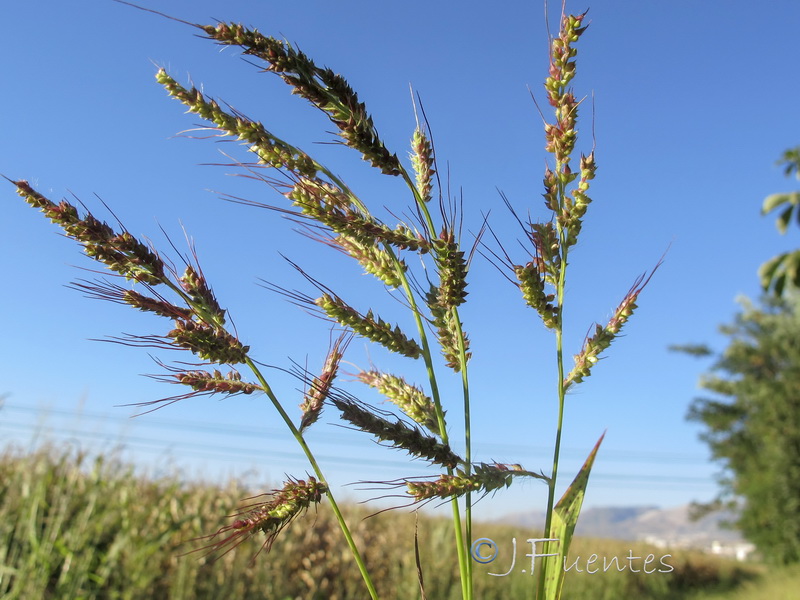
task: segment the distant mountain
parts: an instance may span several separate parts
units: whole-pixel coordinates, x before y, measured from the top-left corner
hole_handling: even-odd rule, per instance
[[[576,535],[583,537],[593,537],[626,540],[646,540],[677,547],[708,547],[712,542],[733,543],[743,539],[737,530],[723,528],[722,522],[736,518],[730,513],[720,512],[709,515],[698,521],[690,521],[689,516],[689,504],[668,509],[661,509],[655,506],[609,507],[591,508],[583,511],[576,527]],[[546,515],[542,513],[519,513],[506,516],[496,521],[511,525],[529,528],[543,528]]]

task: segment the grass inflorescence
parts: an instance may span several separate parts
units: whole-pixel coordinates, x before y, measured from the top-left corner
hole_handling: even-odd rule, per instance
[[[519,465],[476,461],[472,455],[470,360],[474,352],[460,308],[468,301],[471,261],[489,227],[484,223],[469,242],[463,241],[464,210],[438,182],[436,153],[427,123],[418,123],[410,138],[407,166],[384,142],[371,115],[342,75],[321,67],[295,46],[239,24],[192,25],[217,44],[239,47],[246,56],[260,60],[265,72],[275,74],[334,124],[343,143],[407,193],[406,220],[378,218],[379,207],[358,196],[344,180],[310,154],[275,135],[263,125],[192,87],[187,89],[161,68],[155,78],[171,97],[204,120],[214,136],[239,140],[256,158],[251,165],[240,160],[241,167],[274,169],[277,176],[260,178],[282,192],[288,203],[279,207],[247,201],[250,205],[279,210],[293,221],[306,223],[311,237],[346,254],[409,310],[401,322],[384,321],[376,307],[358,308],[342,293],[298,270],[322,295],[316,298],[268,284],[331,321],[341,335],[332,344],[319,374],[297,371],[306,388],[299,406],[273,389],[249,344],[242,343],[192,251],[181,272],[155,249],[123,228],[117,230],[66,201],[55,204],[22,180],[14,181],[18,193],[81,245],[88,256],[131,282],[133,290],[105,280],[75,284],[91,295],[155,314],[170,322],[161,333],[115,338],[125,345],[184,350],[202,361],[192,369],[158,362],[167,373],[159,378],[188,387],[188,391],[157,402],[157,406],[202,394],[265,394],[309,462],[310,474],[291,478],[268,499],[251,505],[211,537],[207,549],[224,552],[255,535],[267,535],[262,547],[269,550],[282,530],[312,505],[329,504],[371,599],[379,597],[374,577],[306,437],[327,405],[336,409],[344,422],[389,447],[401,450],[440,469],[435,476],[378,482],[390,487],[399,486],[411,506],[434,500],[451,503],[453,544],[457,558],[460,596],[465,600],[476,597],[471,556],[473,500],[511,485],[516,478],[535,478],[549,487],[545,536],[559,541],[551,560],[545,560],[534,591],[541,600],[560,598],[564,580],[560,562],[567,554],[600,440],[560,501],[556,497],[566,391],[586,378],[632,314],[647,278],[638,279],[605,326],[598,325],[575,357],[574,367],[565,374],[563,342],[565,293],[570,250],[577,244],[591,199],[589,193],[597,168],[594,149],[580,156],[574,171],[580,101],[570,87],[576,72],[576,44],[586,30],[586,14],[562,15],[558,35],[550,39],[550,67],[544,88],[555,119],[545,123],[545,149],[552,157],[543,177],[546,220],[518,220],[531,247],[528,257],[513,259],[500,241],[491,253],[510,271],[524,304],[534,309],[545,327],[554,333],[558,372],[558,415],[551,473],[535,472]],[[414,365],[424,364],[427,382],[410,386],[402,376],[376,368],[358,373],[355,379],[385,395],[400,415],[365,404],[339,385],[339,367],[352,336],[364,338]],[[460,386],[463,424],[450,423],[439,385],[449,377]],[[452,451],[455,438],[463,452]],[[232,368],[224,376],[220,364]]]

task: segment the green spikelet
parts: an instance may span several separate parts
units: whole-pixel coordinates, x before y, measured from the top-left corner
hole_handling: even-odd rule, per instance
[[[420,388],[408,384],[403,378],[374,370],[366,372],[360,372],[357,377],[363,382],[377,390],[397,406],[409,417],[435,434],[440,435],[439,425],[434,404],[430,397],[426,396]]]
[[[422,129],[418,127],[414,131],[411,144],[412,150],[411,155],[411,159],[416,178],[416,187],[420,197],[423,202],[429,202],[432,196],[432,180],[435,173],[433,151],[432,145]]]
[[[326,294],[315,300],[316,305],[324,311],[327,316],[344,326],[348,327],[358,334],[382,345],[391,351],[399,353],[410,358],[419,358],[422,353],[421,347],[412,339],[405,336],[398,326],[393,327],[378,317],[374,316],[371,309],[366,315],[362,315],[339,298],[329,294]]]

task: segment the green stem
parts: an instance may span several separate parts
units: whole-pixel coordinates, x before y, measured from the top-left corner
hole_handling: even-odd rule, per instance
[[[457,308],[453,308],[454,320],[456,326],[459,345],[459,351],[461,366],[464,413],[465,460],[466,464],[465,469],[468,476],[471,472],[471,424],[470,395],[466,351],[463,334]],[[472,495],[469,491],[465,497],[465,525],[466,547],[471,548],[472,542]],[[470,598],[472,594],[472,561],[467,557],[468,576],[470,587]]]
[[[447,445],[449,440],[430,348],[421,314],[405,271],[401,268],[400,263],[391,245],[384,243],[384,248],[391,257],[396,266],[397,274],[400,279],[419,332],[423,359],[425,363],[438,422],[441,440]],[[465,544],[458,503],[456,499],[451,500],[453,515],[455,539],[458,557],[463,600],[472,600],[472,567],[467,546],[471,543],[471,508],[469,494],[467,500],[467,518],[466,527],[469,543]],[[402,176],[414,195],[417,204],[424,219],[430,237],[435,235],[435,228],[428,208],[406,170],[401,167]],[[314,161],[315,166],[348,195],[355,205],[366,214],[370,214],[367,207],[348,187],[344,182],[323,165]],[[469,468],[469,462],[471,454],[469,432],[469,397],[468,388],[465,382],[464,389],[466,436],[466,454]],[[466,364],[463,346],[463,337],[460,341],[462,356],[462,365]],[[448,475],[453,475],[453,468],[447,468]],[[459,324],[457,310],[454,308],[456,320]]]
[[[438,422],[441,440],[447,445],[449,440],[430,348],[421,314],[408,279],[391,245],[384,244],[385,249],[394,262],[418,329],[423,358],[425,363]],[[468,493],[466,501],[466,522],[467,542],[465,543],[457,498],[451,500],[453,515],[455,539],[458,557],[463,600],[472,600],[472,568],[468,548],[471,543],[471,495]],[[457,309],[453,308],[455,320],[458,324],[459,342],[462,365],[462,375],[465,416],[465,435],[467,470],[470,469],[471,454],[469,396],[469,390],[466,377],[466,357]],[[416,203],[424,219],[429,236],[435,236],[435,230],[432,218],[426,204],[422,199],[407,171],[401,167],[401,175],[414,195]],[[370,214],[367,207],[347,186],[343,181],[324,166],[314,161],[315,166],[350,197],[354,204],[366,214]],[[453,468],[447,468],[448,475],[453,475]]]
[[[266,394],[303,451],[320,483],[325,484],[327,497],[368,590],[372,600],[378,600],[378,595],[363,559],[348,527],[344,517],[326,480],[312,452],[299,429],[295,425],[272,390],[266,379],[252,360],[248,356],[245,362],[257,379]],[[180,296],[191,306],[201,313],[202,318],[210,317],[202,307],[198,307],[182,289],[168,279],[163,282]]]
[[[462,528],[459,505],[456,499],[450,500],[453,511],[453,524],[458,557],[463,600],[473,600],[472,564],[468,550],[472,544],[471,511],[471,493],[467,493],[465,500],[465,515],[464,532]],[[419,311],[404,272],[398,269],[410,304],[416,320],[423,350],[423,354],[431,385],[432,397],[436,410],[440,433],[443,443],[450,443],[444,420],[444,416],[432,361],[430,348]],[[465,470],[468,475],[471,470],[470,403],[466,355],[463,334],[457,308],[453,306],[453,316],[457,329],[462,378],[465,430]],[[423,218],[429,237],[435,237],[435,228],[429,209],[407,171],[401,165],[401,175],[414,196],[417,205]],[[448,475],[453,475],[453,469],[447,468]],[[387,247],[393,256],[393,251]]]
[[[401,267],[392,247],[386,243],[385,248],[394,261],[397,268],[397,273],[401,281],[419,332],[423,358],[431,387],[431,394],[436,412],[440,435],[443,443],[448,444],[449,442],[441,399],[432,359],[431,351],[421,314],[405,272]],[[454,533],[458,558],[463,600],[472,600],[472,593],[471,563],[461,526],[460,510],[457,499],[453,498],[451,504],[453,513]],[[447,471],[448,475],[453,475],[453,469],[448,466]],[[468,522],[466,531],[470,532],[471,529]]]
[[[556,291],[558,312],[555,330],[556,344],[558,413],[551,476],[548,486],[548,499],[544,532],[546,538],[551,538],[552,517],[556,501],[555,499],[563,426],[566,390],[564,384],[563,329],[563,320],[566,274],[568,263],[568,254],[567,233],[562,227],[560,221],[556,218],[556,224],[559,240],[559,260],[558,279],[556,283]],[[543,600],[545,583],[549,569],[561,568],[561,565],[547,559],[542,565],[547,565],[539,571],[537,597]],[[563,171],[567,163],[562,161],[557,156],[555,173],[558,178],[558,192],[559,204],[562,208],[565,204],[566,192],[566,186],[560,175]]]
[[[248,356],[246,363],[258,380],[270,400],[302,449],[318,480],[325,485],[327,490],[326,495],[356,563],[369,592],[371,600],[378,600],[378,595],[370,576],[365,563],[348,527],[344,517],[324,476],[311,450],[308,446],[302,434],[292,421],[275,395],[268,383],[252,360]]]

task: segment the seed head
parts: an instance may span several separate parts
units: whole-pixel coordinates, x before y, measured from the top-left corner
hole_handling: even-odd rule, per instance
[[[372,310],[368,311],[366,315],[362,315],[339,298],[327,293],[315,300],[316,305],[321,308],[326,315],[338,323],[351,329],[358,334],[382,345],[391,351],[399,353],[410,358],[419,358],[422,353],[422,349],[413,339],[409,338],[400,330],[399,326],[392,326],[373,314]]]
[[[449,445],[441,443],[437,438],[425,434],[417,428],[411,426],[396,418],[391,420],[377,414],[376,409],[372,409],[352,399],[340,395],[331,397],[332,402],[342,414],[342,418],[358,429],[374,436],[380,441],[389,443],[392,447],[406,451],[413,456],[425,459],[434,464],[453,469],[464,461],[450,449]],[[385,413],[388,417],[392,413]]]
[[[358,374],[358,379],[377,390],[384,395],[407,415],[417,423],[424,426],[433,433],[441,436],[439,429],[439,424],[434,403],[420,388],[408,384],[403,378],[386,373],[382,373],[376,370],[372,370],[367,372],[363,371]]]
[[[334,381],[337,375],[339,366],[350,338],[345,334],[335,341],[328,354],[320,374],[312,379],[309,391],[305,394],[304,399],[300,406],[302,413],[300,428],[301,432],[318,420],[326,400],[331,390]]]
[[[211,372],[197,370],[181,372],[173,374],[178,383],[189,386],[195,391],[209,394],[224,393],[229,395],[238,394],[248,395],[263,389],[260,385],[242,381],[240,373],[234,370],[229,371],[225,376],[217,369]]]
[[[226,553],[235,548],[248,538],[263,532],[266,538],[261,547],[269,551],[278,534],[296,518],[311,506],[321,502],[322,497],[328,490],[326,484],[319,482],[313,477],[309,477],[308,481],[291,479],[284,484],[283,488],[274,491],[267,496],[268,500],[252,503],[233,516],[234,520],[231,524],[221,528],[214,534],[204,539],[212,541],[197,551]]]
[[[129,279],[155,286],[166,280],[164,263],[152,248],[125,231],[118,233],[105,223],[98,220],[90,212],[81,220],[76,207],[63,200],[57,205],[36,191],[24,180],[14,182],[17,192],[30,205],[40,209],[51,221],[62,227],[66,235],[81,243],[87,256],[105,264],[110,269]]]
[[[277,74],[293,88],[293,92],[307,100],[327,114],[328,118],[336,125],[345,144],[361,152],[363,158],[387,175],[401,175],[402,167],[396,155],[389,152],[379,137],[373,122],[364,105],[343,77],[329,69],[317,67],[307,55],[285,42],[260,34],[256,29],[250,30],[238,24],[222,24],[201,27],[210,37],[222,44],[241,46],[247,54],[260,58],[268,64],[266,70]]]
[[[223,329],[212,327],[205,324],[192,321],[183,321],[179,320],[175,322],[175,328],[165,336],[170,339],[173,345],[190,351],[202,359],[213,363],[228,364],[237,364],[246,362],[249,347],[244,345],[232,335]]]
[[[469,492],[481,492],[485,494],[495,491],[500,488],[510,486],[514,477],[532,477],[548,481],[547,477],[541,474],[524,470],[520,465],[508,465],[495,463],[489,464],[479,463],[473,465],[470,475],[460,469],[455,475],[443,474],[434,480],[422,481],[406,480],[407,493],[413,497],[415,502],[419,502],[437,498],[448,499],[462,496]]]
[[[400,273],[405,272],[407,267],[404,261],[398,259],[382,248],[371,243],[365,244],[355,238],[343,234],[333,240],[336,244],[359,262],[366,272],[371,274],[378,278],[387,286],[391,288],[398,288],[403,282]]]
[[[575,364],[573,368],[563,381],[565,390],[574,383],[579,383],[591,374],[592,367],[598,362],[600,354],[609,347],[611,343],[619,334],[622,328],[637,307],[636,300],[661,263],[659,262],[647,278],[643,275],[637,279],[615,311],[612,317],[605,326],[595,324],[595,334],[586,339],[580,353],[574,356]]]
[[[554,294],[545,293],[545,282],[534,260],[524,266],[514,265],[514,272],[519,282],[519,286],[526,304],[537,310],[545,326],[551,329],[555,329],[558,323],[558,307],[552,304],[555,298]]]
[[[339,234],[352,239],[363,245],[387,243],[401,250],[406,248],[423,253],[429,252],[430,243],[420,234],[413,232],[408,226],[401,224],[393,229],[378,220],[355,205],[351,197],[345,192],[332,184],[316,179],[303,178],[296,182],[286,195],[299,210],[302,215],[317,221]]]
[[[193,266],[188,265],[184,274],[179,281],[181,286],[188,295],[191,304],[198,314],[211,325],[222,327],[225,323],[225,311],[221,308],[201,271],[197,270]]]
[[[277,168],[284,168],[293,173],[306,177],[316,177],[317,167],[313,160],[305,153],[275,136],[260,123],[252,121],[240,114],[232,114],[222,109],[217,102],[205,99],[202,93],[195,88],[187,89],[180,85],[161,68],[156,75],[157,81],[164,86],[168,93],[188,107],[189,111],[197,114],[213,124],[222,132],[249,143],[249,150],[257,155],[262,164]]]
[[[412,164],[416,177],[416,189],[424,203],[431,200],[433,174],[437,173],[434,168],[435,163],[434,159],[432,146],[424,131],[418,126],[413,133],[411,144],[412,149],[411,158]]]
[[[426,297],[426,302],[432,315],[432,323],[436,330],[437,339],[442,353],[446,361],[446,365],[455,372],[460,372],[463,367],[460,348],[463,343],[466,361],[471,358],[469,337],[463,332],[463,326],[458,319],[454,308],[445,308],[440,304],[441,288],[432,285]]]

